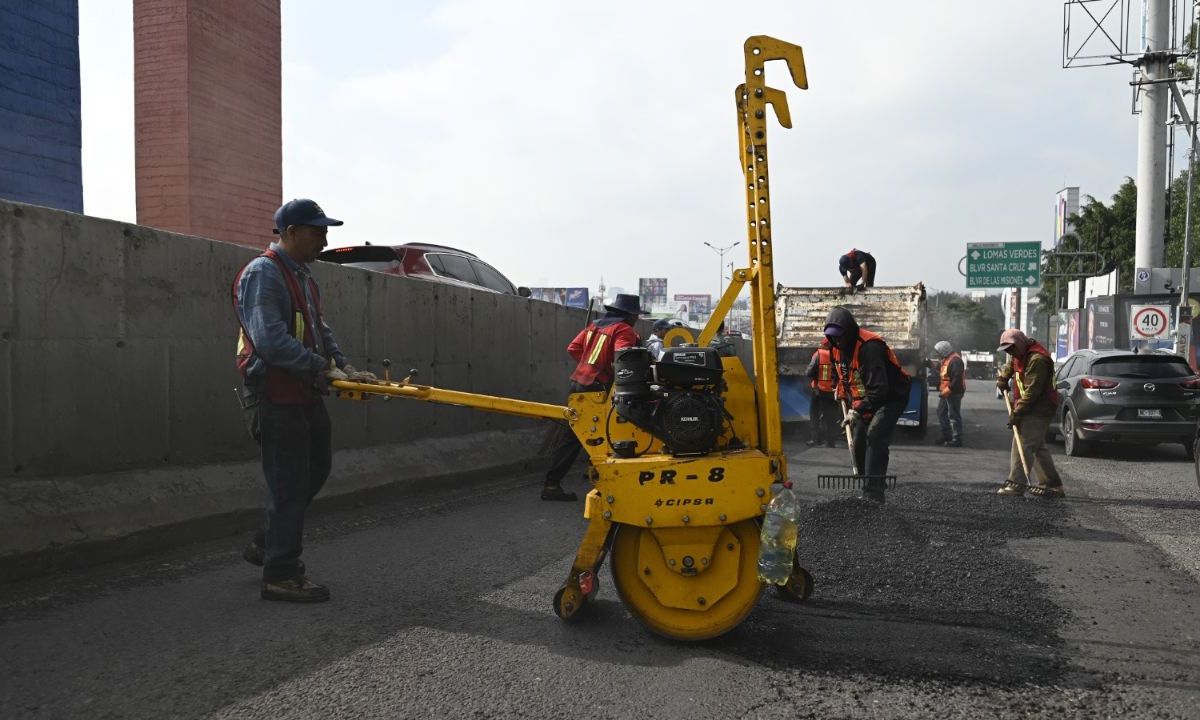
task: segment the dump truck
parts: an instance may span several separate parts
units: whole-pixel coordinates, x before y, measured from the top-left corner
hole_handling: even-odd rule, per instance
[[[787,422],[808,421],[811,396],[810,381],[806,374],[809,361],[822,340],[826,316],[834,306],[843,306],[850,310],[862,328],[881,334],[913,380],[909,403],[898,424],[910,428],[917,434],[924,434],[928,418],[928,394],[930,349],[927,345],[926,291],[922,283],[911,286],[875,287],[852,294],[840,287],[777,287],[776,296],[777,340],[779,387],[782,421]]]

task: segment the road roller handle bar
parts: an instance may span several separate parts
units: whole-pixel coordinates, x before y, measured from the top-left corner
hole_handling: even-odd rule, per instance
[[[802,90],[808,86],[802,50],[799,46],[766,36],[749,37],[744,44],[745,80],[735,91],[739,137],[739,162],[744,175],[749,259],[750,298],[754,356],[754,375],[758,401],[758,414],[761,447],[766,454],[775,457],[782,456],[782,438],[778,392],[776,346],[776,326],[772,250],[772,234],[767,145],[767,104],[771,106],[780,125],[789,129],[792,123],[785,92],[765,86],[765,63],[782,59],[787,64],[793,83]]]
[[[502,414],[531,418],[543,418],[572,422],[578,417],[577,411],[570,407],[502,397],[444,389],[402,381],[379,380],[375,381],[349,381],[335,380],[330,383],[340,399],[355,400],[366,400],[369,396],[397,397],[440,404],[474,408]]]

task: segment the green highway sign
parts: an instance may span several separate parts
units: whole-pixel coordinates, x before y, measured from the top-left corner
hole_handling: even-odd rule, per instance
[[[1002,243],[968,243],[966,247],[966,288],[1039,287],[1041,277],[1041,242],[1006,242]]]

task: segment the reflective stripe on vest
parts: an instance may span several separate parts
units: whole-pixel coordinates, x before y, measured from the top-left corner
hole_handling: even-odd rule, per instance
[[[824,393],[832,393],[835,389],[835,385],[833,375],[833,367],[830,350],[827,348],[818,348],[817,352],[818,360],[818,373],[817,378],[814,382],[815,389]]]
[[[866,397],[866,388],[859,367],[859,353],[865,342],[877,340],[883,342],[883,338],[879,334],[859,329],[859,341],[856,345],[849,367],[849,378],[841,377],[837,389],[837,397],[840,399],[845,397],[845,386],[849,386],[850,396],[853,400],[860,400]],[[884,343],[889,361],[900,372],[903,377],[909,378],[892,349]],[[831,356],[838,364],[842,363],[841,351],[835,345]]]

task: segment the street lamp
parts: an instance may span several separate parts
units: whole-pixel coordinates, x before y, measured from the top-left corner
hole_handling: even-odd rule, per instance
[[[718,267],[719,273],[719,280],[718,291],[716,297],[718,298],[722,297],[724,290],[724,272],[725,264],[723,260],[724,254],[728,251],[740,244],[740,241],[735,242],[728,246],[719,248],[704,240],[703,244],[719,254],[719,263]]]

